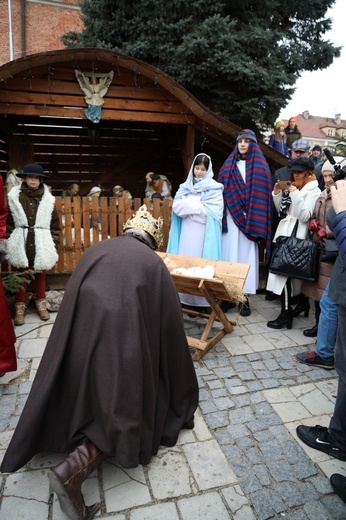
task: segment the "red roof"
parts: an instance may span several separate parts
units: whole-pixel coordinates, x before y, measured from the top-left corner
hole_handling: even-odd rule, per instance
[[[303,137],[308,138],[322,139],[327,137],[326,132],[321,129],[334,128],[338,133],[337,137],[341,137],[341,129],[346,129],[346,120],[341,119],[340,115],[335,116],[334,118],[330,117],[324,117],[311,115],[307,110],[303,114],[299,114],[295,117],[297,126],[301,133]],[[288,120],[284,120],[285,126],[288,124]]]

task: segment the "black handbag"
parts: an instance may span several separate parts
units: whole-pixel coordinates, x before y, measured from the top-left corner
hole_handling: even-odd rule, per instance
[[[290,237],[282,236],[277,237],[272,254],[269,267],[269,272],[293,278],[309,281],[316,281],[318,274],[320,247],[320,243],[309,239],[300,239],[295,236],[298,228],[298,220],[297,220]]]
[[[334,262],[336,259],[339,253],[335,238],[323,238],[322,241],[322,246],[321,261],[326,262]]]

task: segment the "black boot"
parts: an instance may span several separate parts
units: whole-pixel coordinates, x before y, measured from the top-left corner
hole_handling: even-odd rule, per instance
[[[272,292],[268,291],[265,297],[265,300],[268,301],[273,301],[277,299],[278,295]]]
[[[298,317],[303,311],[304,313],[304,317],[308,317],[309,315],[310,306],[309,302],[309,298],[302,294],[299,295],[298,303],[294,309],[293,310],[293,317]]]
[[[291,329],[293,320],[292,312],[291,308],[286,310],[282,310],[279,316],[275,320],[267,322],[267,326],[270,328],[276,329],[280,329],[284,326],[288,327],[287,328],[287,329]]]
[[[303,333],[304,336],[309,337],[317,337],[318,327],[319,320],[320,314],[320,305],[319,301],[315,301],[315,309],[316,323],[312,328],[304,330]]]
[[[251,312],[248,295],[247,297],[246,295],[246,301],[244,302],[239,303],[239,314],[244,317],[248,316],[252,313]]]
[[[291,305],[291,283],[290,279],[288,279],[280,298],[281,298],[281,312],[279,316],[275,320],[267,322],[267,327],[275,329],[280,329],[284,326],[286,326],[288,330],[292,328],[293,317]]]
[[[226,301],[222,301],[220,306],[223,312],[225,313],[229,311],[231,309],[237,306],[235,302]]]

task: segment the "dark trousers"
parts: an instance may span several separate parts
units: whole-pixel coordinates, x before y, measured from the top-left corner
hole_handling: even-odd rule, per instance
[[[333,415],[328,430],[336,445],[346,451],[346,308],[340,305],[338,306],[338,326],[337,337],[335,347],[335,368],[339,376],[339,380],[336,400]]]

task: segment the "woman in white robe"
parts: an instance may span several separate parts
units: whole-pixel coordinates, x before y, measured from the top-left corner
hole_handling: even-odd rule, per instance
[[[167,249],[167,253],[221,260],[221,222],[223,211],[223,186],[214,180],[211,158],[205,154],[198,154],[192,164],[186,181],[181,184],[174,198],[173,205],[172,220]],[[200,308],[208,305],[204,298],[180,293],[180,299],[183,305]]]

